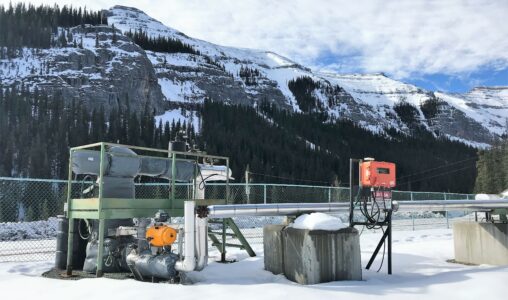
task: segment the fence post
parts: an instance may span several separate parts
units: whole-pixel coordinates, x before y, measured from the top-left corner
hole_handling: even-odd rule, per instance
[[[446,209],[445,213],[446,219],[447,229],[449,229],[449,219],[448,212]],[[447,195],[448,194],[444,193],[444,200],[447,201]]]
[[[415,225],[414,214],[415,213],[411,212],[412,226],[412,230],[415,231]],[[413,201],[413,192],[410,192],[410,200]]]
[[[328,190],[328,202],[331,203],[331,187],[329,187]]]
[[[264,189],[264,193],[263,194],[264,204],[267,204],[267,188],[266,184],[263,184]]]

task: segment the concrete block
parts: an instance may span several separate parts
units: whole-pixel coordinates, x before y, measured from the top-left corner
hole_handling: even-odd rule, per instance
[[[345,228],[337,231],[309,230],[297,229],[288,227],[283,230],[284,246],[284,273],[288,279],[301,284],[314,284],[333,281],[344,280],[362,280],[361,259],[359,237],[358,231],[353,228]]]
[[[508,265],[508,224],[477,222],[456,222],[453,226],[454,243],[455,253],[455,260],[462,263],[477,264],[504,265]]]
[[[263,229],[264,255],[264,262],[265,270],[272,272],[274,274],[284,274],[284,269],[283,264],[284,260],[282,231],[287,226],[283,225],[266,225]]]
[[[264,255],[265,269],[275,274],[284,274],[288,279],[301,284],[314,284],[342,280],[361,280],[362,276],[360,246],[358,230],[351,228],[345,228],[337,231],[309,230],[296,229],[282,225],[266,225],[264,229]]]

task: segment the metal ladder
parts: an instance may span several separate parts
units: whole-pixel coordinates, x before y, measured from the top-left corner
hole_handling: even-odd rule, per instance
[[[244,250],[252,257],[257,256],[253,250],[248,242],[243,235],[238,227],[235,223],[232,218],[224,218],[222,219],[210,219],[209,222],[211,224],[218,224],[222,225],[221,231],[213,231],[209,226],[208,231],[208,235],[212,241],[212,245],[216,247],[220,251],[221,255],[221,262],[226,262],[226,247],[235,247]],[[237,239],[239,242],[239,244],[227,243],[226,239],[228,236]],[[234,233],[227,232],[227,228],[230,228]]]

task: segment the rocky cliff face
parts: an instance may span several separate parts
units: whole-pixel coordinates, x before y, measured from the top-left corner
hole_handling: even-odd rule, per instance
[[[24,48],[17,58],[0,60],[0,75],[2,79],[2,85],[22,84],[32,89],[36,87],[54,93],[61,93],[66,99],[79,101],[91,109],[98,109],[102,106],[106,112],[121,107],[125,109],[129,106],[132,111],[141,111],[147,103],[152,108],[158,113],[163,113],[165,106],[164,98],[151,63],[142,49],[118,31],[113,43],[113,28],[106,26],[93,26],[85,25],[64,30],[69,40],[75,41],[64,47],[56,47],[48,49],[34,49]]]

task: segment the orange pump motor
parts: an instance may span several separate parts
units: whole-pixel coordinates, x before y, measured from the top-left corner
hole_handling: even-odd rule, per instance
[[[146,232],[146,237],[149,242],[151,246],[157,247],[161,247],[168,246],[174,243],[176,239],[177,235],[177,230],[169,226],[165,225],[156,225],[148,228]]]
[[[380,187],[391,188],[395,187],[396,183],[396,168],[394,163],[385,162],[369,161],[365,161],[360,164],[360,182],[362,186],[367,187]]]

